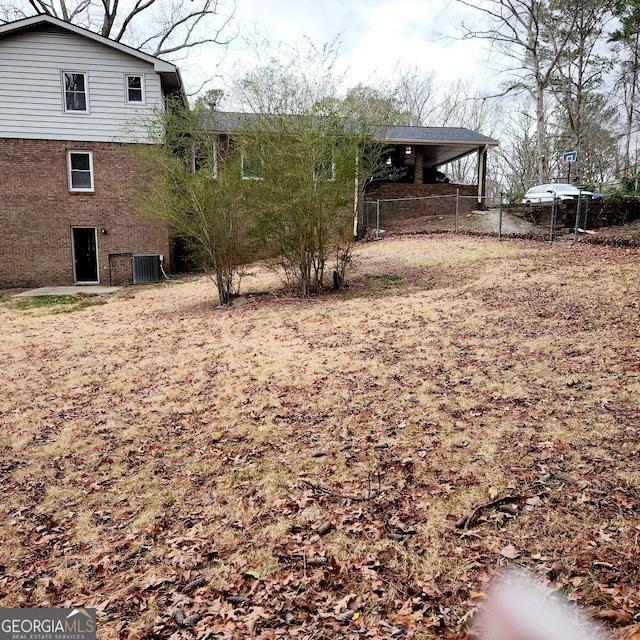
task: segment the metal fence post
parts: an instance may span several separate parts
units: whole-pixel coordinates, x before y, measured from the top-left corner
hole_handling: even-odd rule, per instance
[[[503,195],[501,192],[500,196],[499,213],[498,237],[499,238],[501,238],[502,234],[503,211]]]
[[[376,200],[376,232],[375,239],[378,240],[380,235],[380,199]]]
[[[582,190],[579,191],[579,196],[576,209],[575,219],[574,238],[574,242],[577,242],[578,234],[578,230],[581,210]]]
[[[589,209],[589,199],[587,199],[586,202],[585,211],[584,224],[583,228],[586,234],[587,228],[587,221]]]
[[[458,232],[459,228],[459,212],[460,196],[460,192],[459,188],[457,189],[456,190],[456,199],[455,220],[455,231]]]
[[[549,242],[553,241],[554,232],[555,228],[556,208],[556,201],[557,203],[555,192],[553,196],[552,206],[550,219],[550,223]]]

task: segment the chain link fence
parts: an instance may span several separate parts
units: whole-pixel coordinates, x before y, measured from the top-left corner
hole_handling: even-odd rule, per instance
[[[640,217],[640,209],[631,211],[628,205],[623,210],[615,203],[587,198],[571,201],[560,201],[538,204],[509,204],[501,202],[500,198],[483,198],[480,203],[477,197],[459,193],[453,194],[401,198],[369,199],[364,201],[362,215],[362,228],[371,237],[378,238],[385,233],[436,233],[455,232],[552,240],[561,236],[581,240],[601,227],[628,221]]]
[[[377,237],[387,232],[403,233],[432,232],[472,232],[499,236],[509,234],[531,234],[536,222],[524,212],[511,213],[498,200],[491,198],[483,198],[480,203],[476,196],[458,194],[452,194],[405,198],[365,200],[362,213],[362,223],[368,234]]]

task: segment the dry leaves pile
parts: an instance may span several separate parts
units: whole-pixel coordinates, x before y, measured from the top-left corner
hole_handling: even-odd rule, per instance
[[[6,443],[0,454],[0,606],[96,606],[99,638],[460,638],[467,633],[490,576],[501,567],[514,564],[535,573],[629,640],[639,638],[640,432],[639,250],[441,236],[384,240],[361,247],[351,288],[307,301],[279,295],[276,282],[258,266],[245,280],[246,304],[216,310],[211,283],[201,280],[112,295],[103,305],[60,317],[42,309],[30,313],[0,306],[2,333],[0,413]]]

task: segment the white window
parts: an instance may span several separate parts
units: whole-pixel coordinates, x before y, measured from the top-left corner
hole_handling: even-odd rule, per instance
[[[336,177],[336,167],[333,153],[326,153],[316,159],[313,172],[313,177],[314,181],[335,181]]]
[[[62,76],[64,99],[64,108],[65,112],[85,113],[89,112],[87,73],[83,72],[75,72],[63,71]]]
[[[126,75],[126,93],[127,103],[136,104],[144,104],[144,80],[142,75]]]
[[[242,174],[242,178],[246,180],[262,180],[264,177],[264,168],[262,159],[258,155],[257,153],[249,153],[242,150],[241,160]]]
[[[67,151],[68,185],[69,191],[84,192],[94,192],[92,151]]]

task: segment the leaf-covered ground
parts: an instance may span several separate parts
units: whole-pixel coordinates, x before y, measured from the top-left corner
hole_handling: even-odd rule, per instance
[[[360,246],[349,289],[304,300],[280,294],[277,281],[258,265],[245,278],[243,304],[217,309],[213,285],[205,279],[144,289],[124,289],[95,306],[63,315],[48,307],[24,309],[0,303],[0,419],[5,443],[0,452],[0,607],[85,605],[98,608],[98,638],[401,638],[464,637],[492,574],[511,564],[532,572],[627,638],[638,632],[640,604],[638,546],[640,531],[640,250],[449,236],[390,238]]]

